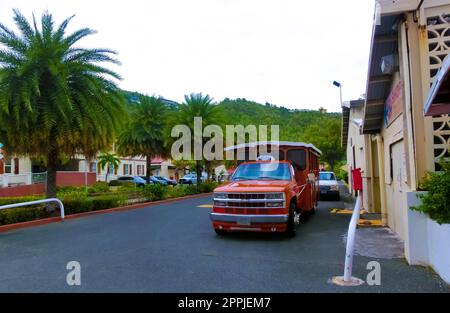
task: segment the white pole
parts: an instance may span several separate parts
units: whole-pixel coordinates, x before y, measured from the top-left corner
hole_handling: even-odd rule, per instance
[[[360,285],[364,283],[361,279],[352,277],[352,270],[354,249],[356,230],[357,225],[360,216],[361,202],[359,195],[356,200],[355,207],[351,219],[347,235],[346,251],[345,256],[344,276],[333,277],[332,280],[333,283],[341,286],[356,286]]]
[[[85,178],[85,189],[86,193],[88,189],[87,184],[88,186],[87,178],[87,174],[88,162],[86,158],[85,159],[85,176],[84,174]]]
[[[356,227],[359,220],[360,214],[361,201],[358,195],[356,202],[354,210],[352,216],[347,236],[346,254],[345,258],[344,281],[346,282],[350,282],[352,278],[352,269],[353,259],[354,247],[356,231]]]

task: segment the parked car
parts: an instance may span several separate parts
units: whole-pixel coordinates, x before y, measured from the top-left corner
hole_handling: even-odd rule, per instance
[[[146,185],[146,181],[140,177],[138,176],[124,176],[120,177],[116,180],[121,184],[128,183],[133,183],[137,185],[135,186],[142,187]]]
[[[150,183],[153,184],[161,185],[166,186],[169,184],[164,180],[159,179],[154,176],[150,176]],[[146,181],[146,177],[144,176],[140,176],[140,177]]]
[[[179,181],[180,184],[186,184],[190,185],[198,183],[197,182],[197,176],[198,175],[190,173],[192,174],[188,174],[181,178]],[[203,181],[206,179],[203,177],[201,177],[200,180]]]
[[[320,172],[319,175],[319,182],[320,196],[330,196],[334,199],[338,201],[340,199],[339,186],[335,173],[331,172]]]
[[[177,182],[176,181],[163,176],[155,176],[156,179],[167,182],[168,185],[176,186],[177,184]]]

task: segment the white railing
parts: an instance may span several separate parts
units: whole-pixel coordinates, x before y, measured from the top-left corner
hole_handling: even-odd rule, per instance
[[[64,205],[63,204],[59,199],[55,198],[48,198],[50,199],[46,199],[33,201],[18,203],[1,206],[0,205],[0,210],[27,206],[44,203],[57,202],[60,208],[61,220],[63,221],[65,217]]]
[[[5,187],[17,185],[26,185],[31,184],[31,173],[26,173],[28,174],[3,174],[2,177],[2,186],[0,187]]]
[[[29,185],[37,183],[42,183],[46,181],[46,172],[42,172],[44,173],[33,173],[11,174],[4,174],[0,175],[0,188],[3,187],[7,187],[21,185]]]
[[[352,277],[352,270],[354,250],[356,231],[357,225],[360,218],[361,200],[359,195],[356,200],[355,207],[352,214],[347,235],[346,249],[345,258],[344,272],[344,276],[339,276],[332,279],[333,283],[344,286],[355,286],[360,285],[364,282],[358,278]]]

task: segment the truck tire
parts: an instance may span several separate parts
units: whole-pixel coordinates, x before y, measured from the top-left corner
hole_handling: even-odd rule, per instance
[[[286,231],[285,233],[287,237],[291,238],[295,237],[296,233],[296,229],[297,225],[295,223],[295,217],[296,207],[295,203],[292,202],[290,205],[289,210],[289,218],[288,218]]]

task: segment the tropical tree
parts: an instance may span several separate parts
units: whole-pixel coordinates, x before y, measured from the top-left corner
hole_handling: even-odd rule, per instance
[[[47,197],[56,197],[56,172],[59,165],[58,158],[62,155],[82,154],[91,157],[98,151],[111,146],[126,114],[124,107],[124,98],[113,80],[121,79],[117,73],[102,66],[103,62],[120,64],[114,57],[115,52],[108,49],[91,49],[81,48],[78,44],[80,40],[96,32],[88,28],[83,28],[66,35],[66,29],[73,16],[66,19],[56,28],[52,15],[47,12],[43,13],[39,27],[34,15],[31,25],[18,10],[13,10],[13,18],[18,29],[17,33],[0,23],[0,44],[3,48],[0,52],[0,141],[5,145],[5,149],[11,153],[45,158],[47,170]]]
[[[115,169],[113,170],[117,170],[121,162],[119,158],[116,154],[112,153],[102,153],[98,158],[98,166],[103,170],[107,165],[107,169],[105,178],[105,182],[107,182],[111,167]]]
[[[167,156],[166,150],[164,144],[164,136],[163,134],[165,122],[165,105],[161,98],[140,95],[139,99],[139,103],[133,104],[130,110],[130,121],[118,138],[117,145],[119,154],[123,156],[145,156],[146,160],[146,181],[150,184],[151,168],[151,159],[156,156],[163,157]]]
[[[302,136],[303,141],[314,144],[317,147],[322,151],[321,159],[325,161],[330,165],[330,169],[333,170],[337,162],[343,160],[345,157],[344,151],[341,145],[341,124],[340,119],[323,119],[314,124],[309,125]]]
[[[202,93],[193,93],[189,95],[185,95],[185,101],[179,107],[178,112],[171,117],[168,121],[165,134],[166,140],[166,145],[171,146],[174,141],[179,138],[171,138],[171,132],[172,128],[177,125],[183,125],[189,127],[190,133],[191,147],[195,147],[196,140],[194,133],[194,120],[197,116],[202,118],[202,129],[209,125],[222,125],[223,114],[219,107],[213,103],[213,99],[208,95],[203,96]],[[202,152],[201,160],[195,160],[195,165],[197,177],[197,188],[199,188],[202,170],[202,164],[204,164],[204,157]],[[203,147],[208,138],[203,138],[203,135],[200,143],[203,151]],[[194,151],[191,151],[191,160],[194,160]]]

